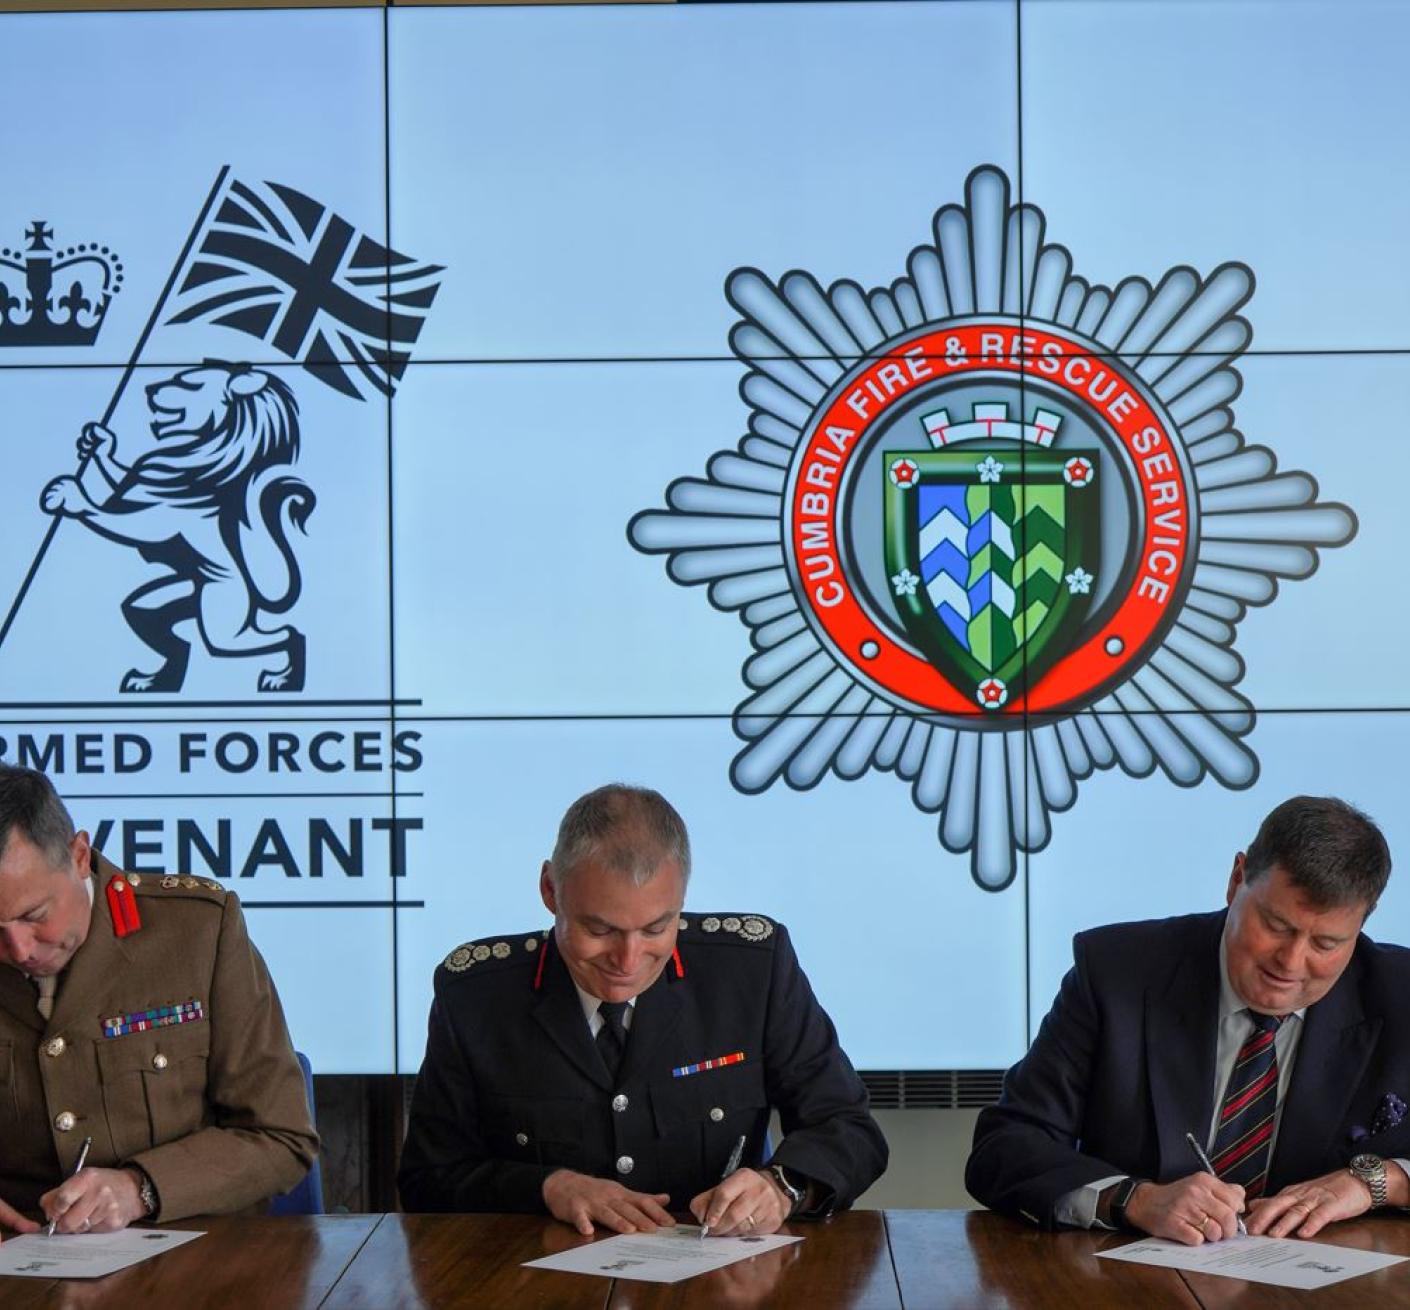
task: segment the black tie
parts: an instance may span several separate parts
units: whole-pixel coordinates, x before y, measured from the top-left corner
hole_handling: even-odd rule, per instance
[[[603,1021],[595,1039],[597,1047],[610,1075],[615,1080],[618,1074],[628,1039],[628,1034],[623,1020],[630,1002],[604,1002],[599,1003],[598,1012]]]

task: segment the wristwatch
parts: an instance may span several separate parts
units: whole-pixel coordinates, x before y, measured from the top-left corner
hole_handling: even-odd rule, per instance
[[[134,1175],[139,1187],[139,1199],[144,1211],[144,1218],[151,1219],[156,1215],[158,1208],[158,1199],[155,1187],[150,1177],[143,1168],[134,1164],[130,1164],[125,1167]]]
[[[804,1201],[806,1193],[805,1189],[801,1189],[792,1182],[782,1166],[775,1163],[767,1166],[765,1171],[771,1176],[790,1201],[790,1215],[797,1211]]]
[[[1127,1177],[1115,1185],[1115,1189],[1111,1197],[1108,1210],[1111,1226],[1119,1230],[1129,1230],[1131,1226],[1126,1218],[1126,1209],[1137,1188],[1148,1180],[1137,1177]]]
[[[1385,1207],[1388,1202],[1386,1169],[1384,1160],[1378,1155],[1368,1154],[1359,1154],[1351,1159],[1349,1167],[1351,1173],[1369,1187],[1374,1208]]]

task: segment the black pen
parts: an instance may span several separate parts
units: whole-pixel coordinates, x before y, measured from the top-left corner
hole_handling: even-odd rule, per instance
[[[740,1164],[746,1143],[746,1135],[741,1135],[732,1151],[721,1177],[722,1182],[730,1176],[737,1170]],[[700,1233],[701,1241],[707,1236],[709,1231],[709,1224],[703,1224]]]
[[[1187,1131],[1186,1138],[1200,1163],[1206,1172],[1217,1177],[1218,1176],[1206,1153],[1192,1133]],[[1240,1236],[1247,1236],[1247,1230],[1242,1216],[1236,1216],[1237,1228]]]
[[[76,1176],[83,1168],[92,1140],[91,1136],[84,1138],[77,1161],[70,1177]],[[57,1221],[57,1216],[48,1223],[46,1235],[51,1238],[54,1234]]]

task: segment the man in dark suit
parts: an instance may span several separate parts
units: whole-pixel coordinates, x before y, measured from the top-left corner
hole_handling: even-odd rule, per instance
[[[1246,1212],[1248,1232],[1311,1237],[1326,1224],[1383,1205],[1410,1206],[1410,1121],[1405,1120],[1410,1084],[1410,950],[1373,943],[1360,932],[1390,876],[1390,858],[1383,836],[1367,817],[1338,800],[1297,796],[1266,817],[1252,846],[1234,859],[1225,912],[1097,928],[1074,938],[1075,962],[1027,1055],[1008,1073],[1000,1103],[980,1114],[965,1179],[970,1192],[986,1205],[1040,1224],[1124,1227],[1192,1244],[1232,1236]],[[1211,1160],[1213,1173],[1203,1169],[1188,1133]]]
[[[690,860],[686,829],[674,809],[654,791],[610,785],[577,800],[562,820],[553,857],[542,867],[539,890],[554,919],[553,931],[466,943],[437,969],[426,1054],[414,1096],[399,1178],[404,1207],[421,1211],[543,1211],[591,1234],[594,1223],[619,1232],[652,1230],[686,1209],[718,1235],[772,1232],[790,1217],[820,1217],[851,1203],[886,1167],[887,1145],[868,1111],[867,1095],[800,969],[785,927],[760,915],[682,913]],[[766,1129],[771,1106],[779,1111],[784,1137],[769,1154]],[[741,1165],[723,1176],[742,1138]]]

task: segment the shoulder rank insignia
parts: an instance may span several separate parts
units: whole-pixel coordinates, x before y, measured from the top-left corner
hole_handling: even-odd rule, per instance
[[[507,939],[486,939],[462,944],[449,953],[442,962],[444,968],[453,973],[462,973],[477,965],[491,960],[502,961],[509,959],[515,952],[515,946]],[[532,954],[538,951],[544,938],[535,934],[524,938],[520,950],[525,953]]]
[[[768,939],[774,933],[774,924],[764,916],[752,914],[738,916],[734,915],[722,916],[709,915],[698,921],[699,930],[707,934],[723,933],[736,935],[748,942],[761,942]]]
[[[150,875],[144,881],[137,875],[129,875],[128,880],[134,888],[138,888],[144,891],[169,891],[178,890],[188,892],[217,893],[223,896],[226,891],[224,885],[215,879],[185,875],[168,874],[163,876]]]
[[[109,880],[105,890],[115,937],[122,938],[142,927],[132,880],[122,874]]]

